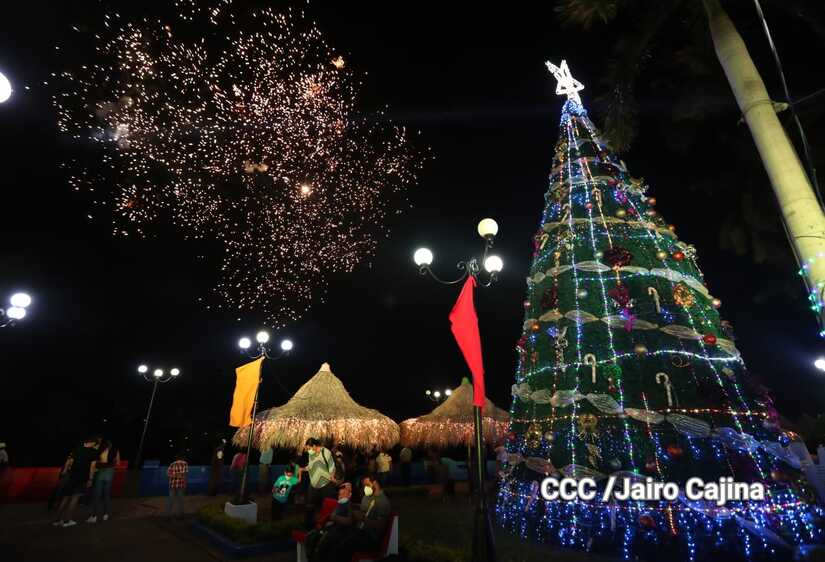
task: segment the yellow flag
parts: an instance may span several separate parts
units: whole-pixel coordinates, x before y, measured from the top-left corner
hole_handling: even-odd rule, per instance
[[[242,427],[251,424],[252,421],[251,416],[256,392],[260,379],[261,365],[264,358],[263,356],[236,369],[236,383],[230,415],[229,425],[233,427]]]

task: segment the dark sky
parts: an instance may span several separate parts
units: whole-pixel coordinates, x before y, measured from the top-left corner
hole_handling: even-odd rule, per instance
[[[481,217],[495,217],[501,228],[495,247],[506,263],[501,282],[477,295],[490,397],[501,406],[508,407],[532,236],[537,227],[556,139],[561,102],[543,60],[567,58],[574,74],[588,86],[582,95],[586,105],[606,90],[600,81],[614,36],[603,28],[586,33],[561,29],[550,8],[538,12],[527,3],[486,8],[477,3],[418,3],[320,2],[308,8],[333,45],[365,79],[364,110],[388,104],[391,117],[418,131],[435,156],[410,194],[413,210],[396,219],[373,261],[353,274],[332,277],[326,300],[282,332],[296,341],[296,352],[287,360],[266,366],[261,403],[266,407],[282,403],[327,360],[357,401],[401,420],[430,410],[424,389],[454,386],[468,374],[449,331],[447,316],[458,291],[421,279],[411,261],[412,250],[424,244],[434,249],[438,270],[449,276],[456,262],[481,249],[475,226]],[[4,7],[0,30],[0,69],[14,82],[15,96],[0,108],[0,183],[1,187],[0,298],[23,287],[36,298],[28,319],[15,328],[0,331],[0,434],[17,464],[53,463],[87,431],[110,434],[129,456],[136,446],[151,387],[135,373],[139,362],[180,367],[184,375],[159,389],[147,446],[148,457],[162,457],[188,437],[196,452],[225,427],[234,379],[233,368],[242,361],[235,342],[261,327],[254,321],[203,309],[197,302],[215,281],[215,262],[196,263],[192,247],[175,238],[143,241],[110,238],[108,224],[89,222],[87,201],[71,192],[59,164],[70,147],[57,133],[49,88],[42,83],[54,69],[86,62],[67,60],[54,50],[74,24],[96,26],[103,5],[128,12],[146,4],[66,2],[31,0]],[[745,361],[773,390],[780,412],[792,419],[824,409],[824,382],[810,364],[823,349],[812,314],[805,309],[793,266],[771,267],[721,249],[717,231],[742,189],[775,205],[746,128],[739,125],[736,105],[717,69],[718,96],[710,100],[719,121],[698,123],[691,134],[667,129],[677,99],[652,87],[640,87],[639,140],[624,158],[634,176],[645,176],[664,216],[678,227],[680,239],[696,245],[710,291],[723,300],[722,315],[734,324]],[[799,22],[766,8],[797,97],[825,87],[820,65],[825,44],[813,34],[795,32]],[[774,97],[780,98],[775,71],[753,11],[741,7],[733,14]],[[741,187],[714,192],[694,188],[724,174],[742,174]],[[821,128],[807,130],[819,154],[825,144]],[[721,150],[712,140],[723,132],[736,142]],[[782,234],[771,234],[782,252],[789,251]],[[594,109],[591,115],[599,126],[604,116]]]

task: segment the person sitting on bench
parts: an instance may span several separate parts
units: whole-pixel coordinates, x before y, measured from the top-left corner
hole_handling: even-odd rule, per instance
[[[360,505],[360,509],[354,509],[352,515],[353,525],[349,527],[347,532],[341,536],[336,544],[330,544],[327,557],[322,560],[326,562],[350,562],[354,553],[379,550],[391,512],[390,501],[384,493],[377,478],[367,477],[363,479],[363,498]]]

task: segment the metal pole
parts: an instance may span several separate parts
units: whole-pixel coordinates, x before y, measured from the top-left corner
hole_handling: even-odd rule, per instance
[[[156,377],[153,387],[153,389],[148,407],[147,413],[145,419],[144,426],[136,456],[134,469],[140,470],[140,464],[142,460],[142,456],[144,444],[154,400],[159,381]]]
[[[492,527],[488,510],[484,480],[485,465],[483,451],[483,441],[481,407],[474,406],[474,415],[476,474],[477,491],[474,519],[474,528],[473,537],[472,560],[478,562],[495,562],[496,558],[495,547]]]
[[[258,400],[258,394],[262,376],[259,371],[259,380],[257,385],[253,404],[252,417],[248,441],[247,445],[246,460],[244,467],[239,495],[236,499],[236,506],[242,503],[246,503],[246,490],[247,476],[253,440],[255,420],[256,416]]]

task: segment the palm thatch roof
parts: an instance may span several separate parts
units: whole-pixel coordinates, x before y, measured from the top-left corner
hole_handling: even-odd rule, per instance
[[[452,391],[451,395],[430,413],[420,417],[406,420],[401,423],[401,442],[404,446],[444,448],[459,445],[471,446],[474,442],[473,387],[465,377],[461,385]],[[502,439],[506,433],[509,421],[509,414],[496,406],[487,398],[482,413],[483,438],[487,444],[493,445]]]
[[[259,412],[255,417],[253,443],[256,448],[264,450],[270,447],[298,450],[303,447],[308,438],[313,437],[325,441],[343,444],[356,449],[366,449],[376,446],[384,450],[393,446],[399,441],[399,427],[394,421],[375,410],[361,406],[352,399],[341,381],[332,373],[328,363],[323,363],[318,372],[303,385],[285,405]],[[233,439],[236,445],[247,444],[250,426],[238,429]]]

